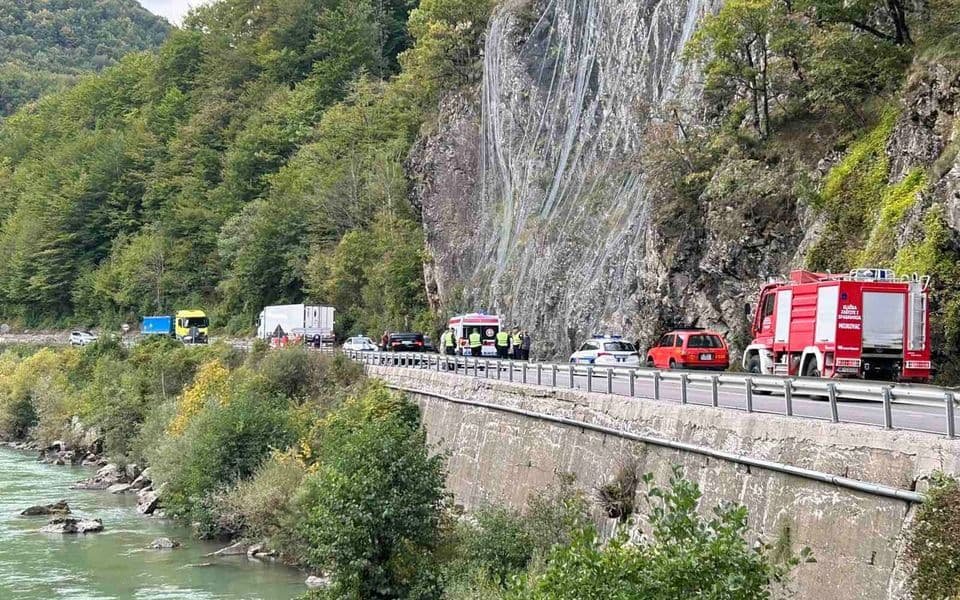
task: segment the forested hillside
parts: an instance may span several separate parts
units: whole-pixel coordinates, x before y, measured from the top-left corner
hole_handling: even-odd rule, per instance
[[[155,48],[161,44],[171,28],[168,23],[144,9],[134,0],[0,0],[0,116],[11,114],[15,109],[47,92],[66,88],[81,74],[110,66],[130,52]]]
[[[246,329],[264,304],[311,298],[340,306],[339,325],[348,330],[359,320],[368,331],[427,315],[422,273],[423,237],[409,196],[403,162],[423,120],[444,87],[456,86],[475,77],[479,43],[489,9],[488,0],[423,0],[417,9],[409,0],[225,0],[195,11],[157,52],[128,55],[119,64],[8,119],[0,129],[0,263],[0,313],[25,323],[112,322],[189,305],[204,307],[233,329]]]

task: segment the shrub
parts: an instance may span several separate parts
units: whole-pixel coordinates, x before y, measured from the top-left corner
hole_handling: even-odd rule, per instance
[[[495,582],[506,583],[510,576],[525,570],[537,547],[521,514],[505,507],[485,506],[474,513],[472,523],[464,523],[459,529],[459,551],[472,568],[468,572],[475,573],[478,568]]]
[[[539,550],[545,553],[555,546],[569,544],[574,533],[586,527],[589,521],[589,504],[587,498],[575,485],[575,477],[571,474],[559,473],[554,484],[533,494],[527,501],[527,507],[525,513],[526,526],[532,539],[536,541]]]
[[[272,449],[287,447],[296,440],[291,412],[283,399],[270,394],[238,377],[223,394],[206,398],[202,406],[185,424],[179,435],[167,435],[155,451],[148,453],[157,480],[167,483],[164,502],[171,515],[199,522],[201,534],[210,535],[216,533],[211,505],[214,494],[253,474]],[[184,414],[179,411],[173,423]]]
[[[587,501],[583,493],[575,487],[573,475],[560,474],[554,484],[531,495],[523,513],[502,507],[488,506],[480,509],[469,519],[462,519],[455,528],[452,542],[451,561],[446,570],[447,591],[454,590],[454,597],[491,597],[488,593],[492,588],[502,592],[508,584],[543,559],[555,546],[568,544],[575,533],[588,525]]]
[[[867,237],[876,222],[879,210],[878,201],[886,195],[890,161],[885,152],[885,146],[893,130],[898,114],[896,110],[887,110],[874,128],[851,146],[844,158],[831,169],[825,178],[821,195],[814,206],[826,215],[826,223],[822,236],[811,250],[807,258],[808,266],[813,269],[842,272],[856,265]]]
[[[416,406],[380,386],[372,386],[362,395],[349,400],[327,420],[316,473],[307,478],[291,528],[300,531],[307,566],[333,573],[332,597],[341,598],[437,597],[432,555],[438,544],[444,492],[443,456],[430,456]]]
[[[611,481],[599,487],[596,491],[597,499],[609,518],[615,518],[623,522],[627,522],[634,512],[636,495],[640,481],[637,461],[632,457],[628,457],[620,467],[615,478]]]
[[[290,542],[290,535],[283,529],[284,522],[288,523],[292,508],[291,501],[295,496],[307,472],[305,464],[291,451],[281,452],[275,451],[272,456],[259,467],[251,478],[241,481],[217,497],[215,504],[217,515],[217,528],[221,533],[266,541],[272,547],[282,551],[289,559],[300,562],[302,549]]]
[[[746,600],[771,598],[771,585],[783,583],[799,559],[791,557],[785,564],[774,564],[768,546],[751,547],[744,537],[747,532],[747,510],[741,506],[722,505],[715,508],[713,516],[708,518],[698,514],[697,508],[701,495],[697,485],[683,478],[676,470],[668,488],[647,487],[645,498],[650,508],[647,516],[651,532],[651,537],[632,542],[625,527],[607,544],[601,543],[592,527],[575,534],[571,544],[557,548],[550,554],[544,573],[532,575],[529,589],[517,589],[517,596],[536,599],[576,598],[580,600],[605,600],[609,598],[637,598],[670,600],[680,598]],[[645,476],[644,480],[649,487],[653,477]],[[809,556],[806,549],[800,556]]]
[[[199,370],[194,381],[183,393],[178,401],[177,413],[171,422],[169,428],[170,434],[174,436],[180,435],[188,428],[193,417],[212,401],[225,405],[229,400],[227,393],[230,373],[224,365],[217,359],[202,366]]]
[[[960,521],[960,486],[955,479],[938,474],[917,513],[914,524],[908,535],[906,554],[908,562],[914,568],[909,579],[914,598],[923,599],[957,598],[960,593],[960,530],[957,526]]]
[[[75,412],[74,401],[66,371],[68,365],[75,354],[69,351],[59,352],[46,348],[38,351],[21,360],[14,357],[4,364],[5,373],[0,380],[0,436],[15,438],[32,437],[43,444],[58,439],[73,442],[70,421]]]

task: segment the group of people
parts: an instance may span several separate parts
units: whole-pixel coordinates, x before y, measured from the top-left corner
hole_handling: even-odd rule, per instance
[[[503,329],[496,334],[495,341],[495,345],[497,350],[498,358],[503,359],[510,358],[514,360],[529,360],[530,349],[531,345],[531,337],[528,331],[522,331],[518,328],[514,328],[510,333]]]
[[[495,336],[495,343],[498,359],[529,360],[532,339],[529,332],[515,327],[510,331],[503,329],[497,332]],[[473,328],[466,337],[464,348],[464,355],[478,357],[482,356],[483,339],[479,328]],[[455,330],[451,327],[441,335],[441,353],[448,355],[455,355],[460,341],[457,338]]]

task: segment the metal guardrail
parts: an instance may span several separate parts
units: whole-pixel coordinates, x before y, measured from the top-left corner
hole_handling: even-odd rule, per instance
[[[501,380],[534,385],[637,397],[638,383],[652,386],[653,400],[662,400],[664,383],[679,385],[679,404],[688,404],[691,390],[709,391],[710,406],[802,418],[818,418],[811,415],[795,415],[795,397],[802,396],[825,400],[829,408],[827,420],[836,423],[874,424],[851,420],[841,421],[841,400],[878,402],[882,409],[882,423],[875,424],[888,430],[897,429],[935,433],[956,439],[956,391],[932,386],[915,386],[853,380],[835,380],[734,373],[711,373],[688,371],[667,371],[649,368],[527,362],[477,357],[453,356],[425,353],[347,351],[349,357],[365,364],[455,372],[480,378]],[[944,425],[941,432],[894,423],[894,405],[909,405],[924,409],[937,409]],[[783,400],[778,411],[756,410],[757,395],[773,395]],[[721,406],[720,397],[731,392],[742,394],[742,406]]]

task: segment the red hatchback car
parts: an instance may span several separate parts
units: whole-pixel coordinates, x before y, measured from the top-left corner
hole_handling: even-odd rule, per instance
[[[675,330],[663,336],[656,345],[648,349],[646,357],[646,366],[667,369],[698,369],[724,371],[729,367],[729,351],[728,346],[722,335],[712,331],[692,330]]]

